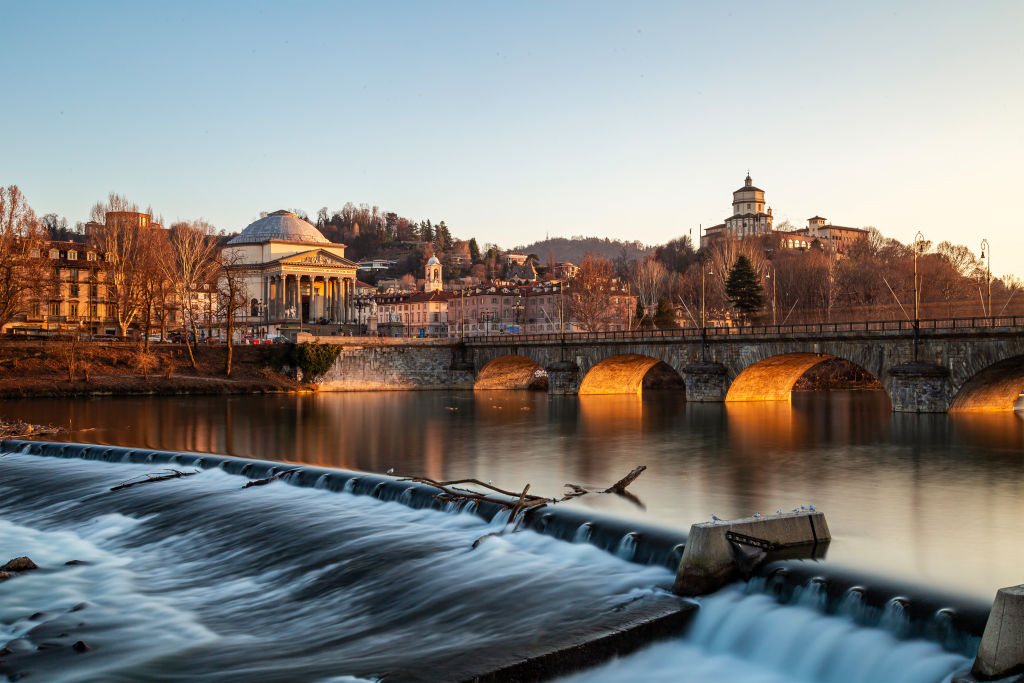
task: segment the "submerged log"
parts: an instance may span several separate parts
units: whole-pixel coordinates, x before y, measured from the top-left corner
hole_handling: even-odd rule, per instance
[[[609,488],[605,489],[604,493],[612,493],[621,494],[625,493],[625,489],[643,473],[646,469],[646,465],[642,465],[635,468],[628,474]]]
[[[195,475],[199,473],[199,469],[191,472],[180,471],[172,468],[169,468],[161,471],[168,472],[167,474],[145,474],[135,478],[124,481],[109,490],[116,491],[134,486],[140,484],[155,482]]]
[[[256,486],[260,486],[268,484],[289,474],[295,471],[295,468],[277,473],[269,477],[253,480],[243,485],[242,489]]]

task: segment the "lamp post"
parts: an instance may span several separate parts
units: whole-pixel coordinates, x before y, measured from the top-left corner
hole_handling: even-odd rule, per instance
[[[924,240],[924,236],[920,230],[915,234],[913,247],[914,255],[914,319],[913,338],[914,346],[913,350],[914,354],[914,361],[917,362],[918,358],[919,322],[919,312],[920,294],[918,282],[918,271],[917,262],[920,249],[920,245]]]
[[[984,315],[991,317],[992,313],[991,300],[991,282],[990,275],[991,253],[991,248],[987,239],[983,239],[981,243],[981,259],[986,261],[986,274],[987,296],[987,309]],[[989,251],[986,257],[986,249]]]
[[[770,273],[766,271],[765,277],[771,280],[772,286],[772,304],[773,326],[777,326],[776,303],[776,292],[777,272],[773,264],[769,262],[770,263],[766,263],[766,269],[770,269]]]
[[[706,337],[706,275],[713,275],[713,270],[710,264],[702,265],[701,269],[702,277],[701,306],[701,332],[702,336],[701,355],[702,362],[706,361],[707,340]]]

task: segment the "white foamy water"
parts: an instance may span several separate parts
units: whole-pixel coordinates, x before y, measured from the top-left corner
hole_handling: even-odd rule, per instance
[[[950,680],[955,672],[969,669],[971,661],[962,655],[949,653],[935,643],[923,640],[901,640],[892,630],[859,626],[847,616],[827,616],[819,610],[822,594],[812,586],[789,605],[780,605],[773,597],[730,588],[700,601],[700,610],[686,637],[662,642],[598,668],[562,680],[566,681],[611,682],[638,680],[653,682],[779,683],[788,682],[827,683],[938,683]]]
[[[595,623],[613,621],[621,606],[662,596],[672,577],[667,569],[631,564],[589,545],[567,543],[528,531],[489,538],[473,549],[473,540],[502,528],[471,515],[413,509],[360,496],[294,487],[281,482],[243,490],[244,479],[216,470],[112,492],[111,485],[161,467],[11,454],[0,458],[0,560],[27,554],[42,568],[0,583],[0,642],[16,652],[0,668],[0,675],[30,670],[41,680],[344,680],[388,677],[394,680],[444,680],[453,672],[480,668],[555,637],[585,636]],[[70,645],[80,639],[89,644],[90,652],[71,654]]]

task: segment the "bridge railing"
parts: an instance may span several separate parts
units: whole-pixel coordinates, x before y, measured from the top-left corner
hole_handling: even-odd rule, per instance
[[[710,326],[704,329],[692,327],[668,329],[643,329],[588,332],[527,334],[507,333],[466,337],[474,343],[501,343],[535,341],[575,341],[598,340],[608,341],[621,340],[626,341],[669,338],[688,339],[698,339],[705,335],[710,339],[740,336],[774,336],[808,334],[825,334],[887,332],[913,332],[916,324],[911,320],[887,320],[883,321],[861,321],[739,326]],[[917,329],[923,331],[962,331],[1024,327],[1024,316],[993,316],[987,317],[924,319],[918,321]]]

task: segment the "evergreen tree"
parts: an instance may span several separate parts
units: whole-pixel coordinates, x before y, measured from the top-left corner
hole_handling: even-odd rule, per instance
[[[741,320],[748,320],[749,316],[760,309],[762,305],[762,288],[759,277],[747,256],[740,254],[729,273],[726,285],[726,293],[733,305],[740,314]]]
[[[433,244],[434,240],[434,231],[430,220],[428,219],[420,222],[420,241],[421,241]]]
[[[475,237],[470,239],[469,244],[469,250],[471,262],[475,264],[480,262],[481,260],[480,250],[477,242]]]
[[[670,329],[678,327],[675,315],[675,311],[670,302],[664,297],[659,297],[657,304],[657,308],[653,320],[654,325],[659,329]]]

